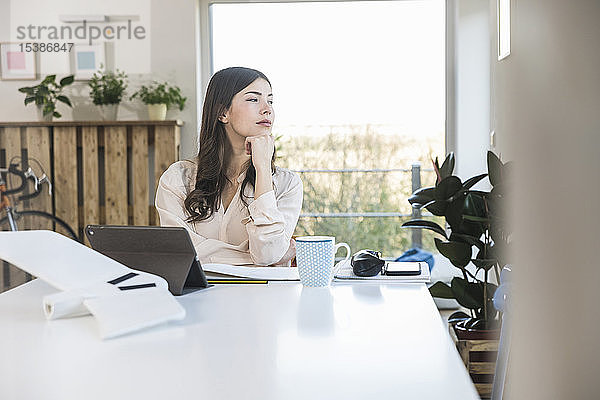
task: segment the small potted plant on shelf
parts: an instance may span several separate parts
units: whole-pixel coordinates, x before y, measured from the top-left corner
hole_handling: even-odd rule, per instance
[[[470,315],[460,311],[450,316],[449,321],[453,325],[459,339],[484,339],[496,337],[499,333],[500,317],[499,312],[494,308],[492,299],[497,286],[489,281],[490,274],[495,274],[498,283],[501,268],[508,263],[506,259],[506,250],[510,240],[510,234],[502,214],[502,205],[505,201],[507,181],[511,163],[503,164],[493,152],[488,151],[487,156],[488,173],[475,176],[463,182],[456,176],[452,175],[455,162],[453,152],[448,155],[440,168],[437,158],[433,165],[437,175],[436,186],[423,188],[414,192],[408,201],[413,207],[419,209],[425,208],[434,215],[446,217],[447,229],[429,220],[418,219],[405,222],[402,227],[428,229],[442,237],[434,239],[437,250],[462,272],[462,277],[454,277],[450,286],[442,282],[437,282],[429,288],[433,297],[455,299],[462,306],[470,310]],[[471,188],[488,176],[492,189],[489,191],[474,190]]]
[[[187,98],[182,96],[180,88],[176,86],[171,86],[166,82],[162,83],[154,80],[150,85],[142,85],[139,90],[134,93],[130,99],[132,100],[139,97],[142,102],[147,105],[149,117],[150,120],[165,120],[167,109],[177,107],[180,111],[184,109]]]
[[[124,72],[117,69],[116,72],[102,70],[102,65],[100,70],[94,73],[88,84],[90,88],[90,96],[94,104],[100,106],[103,120],[116,120],[118,111],[118,106],[122,99],[128,85],[127,80],[127,76]]]
[[[38,111],[38,119],[41,121],[52,121],[52,117],[60,118],[62,115],[56,109],[56,104],[58,100],[72,108],[72,103],[68,97],[62,94],[65,87],[73,83],[74,79],[73,75],[66,76],[56,83],[56,75],[48,75],[37,85],[30,87],[24,87],[17,89],[21,92],[26,94],[24,102],[25,105],[32,103],[36,104]]]

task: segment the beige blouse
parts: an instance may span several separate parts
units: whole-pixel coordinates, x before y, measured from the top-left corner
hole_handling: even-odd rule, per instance
[[[209,219],[194,223],[186,222],[188,215],[184,207],[184,201],[188,193],[194,189],[197,163],[187,160],[174,163],[164,172],[159,181],[155,201],[155,205],[159,215],[161,226],[178,226],[187,228],[201,263],[223,263],[235,265],[269,265],[277,263],[287,251],[300,214],[303,196],[302,182],[297,174],[286,169],[277,167],[273,176],[274,190],[265,193],[256,199],[252,199],[254,191],[250,185],[246,185],[245,191],[248,207],[242,203],[239,189],[225,212],[222,202],[219,207]],[[236,179],[240,184],[245,177],[244,173]]]

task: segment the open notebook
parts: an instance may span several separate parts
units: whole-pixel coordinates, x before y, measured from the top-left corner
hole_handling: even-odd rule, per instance
[[[299,280],[299,276],[297,268],[293,267],[269,267],[247,266],[236,266],[227,264],[209,263],[203,263],[202,266],[206,274],[208,279],[214,278],[223,279],[243,278],[252,279],[259,279],[277,281],[292,281]]]

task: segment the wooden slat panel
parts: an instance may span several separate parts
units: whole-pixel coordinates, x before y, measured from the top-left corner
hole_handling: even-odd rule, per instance
[[[2,260],[0,260],[0,293],[9,289],[10,281],[9,274],[10,276],[10,264]]]
[[[0,123],[0,149],[5,149],[6,161],[13,157],[22,155],[22,149],[27,149],[28,155],[41,161],[54,186],[57,216],[65,220],[77,231],[85,224],[92,223],[138,224],[144,225],[158,222],[153,204],[149,204],[155,193],[155,185],[166,168],[178,159],[180,135],[180,121],[124,121],[105,123],[97,121],[59,121],[50,123],[42,122],[26,122]],[[25,277],[17,277],[21,272],[12,266],[6,268],[6,275],[0,266],[0,291],[5,287],[12,287],[23,282]],[[22,202],[18,205],[20,209],[29,208],[52,212],[52,201],[47,192],[29,203]],[[78,165],[77,155],[78,145],[82,153],[81,165]],[[155,151],[155,159],[148,160],[152,146]],[[128,162],[127,146],[130,146],[132,159]],[[129,145],[126,140],[128,128],[131,133]],[[109,132],[106,142],[103,137],[105,128]],[[99,158],[102,154],[102,148],[107,142],[104,157]],[[37,174],[35,163],[29,163]],[[126,171],[129,166],[131,172],[129,178]],[[26,228],[22,220],[20,228]],[[55,167],[50,169],[51,162]],[[105,192],[104,198],[99,197]],[[78,203],[78,194],[81,189]]]
[[[4,163],[5,165],[4,159],[3,161],[2,156],[4,149],[4,142],[3,144],[4,132],[5,128],[1,126],[0,127],[0,167],[4,168],[5,167]]]
[[[487,383],[476,383],[474,385],[477,391],[481,398],[482,399],[490,399],[491,397],[493,384]]]
[[[112,126],[114,127],[106,127],[104,131],[105,147],[105,193],[106,223],[117,225],[128,225],[127,184],[127,138],[126,127]]]
[[[133,221],[134,225],[149,225],[149,209],[148,204],[149,194],[148,181],[149,183],[148,156],[148,127],[136,126],[132,128],[132,151],[133,199]]]
[[[7,276],[9,277],[6,283],[9,289],[20,285],[29,281],[31,276],[24,271],[11,264],[7,264],[8,268]]]
[[[78,201],[77,174],[77,166],[76,127],[54,127],[54,186],[55,208],[55,215],[65,221],[78,234]]]
[[[100,198],[99,191],[98,138],[97,127],[93,126],[82,127],[82,142],[83,186],[81,189],[83,192],[83,227],[89,224],[99,224],[100,220]]]
[[[469,360],[469,355],[470,345],[469,341],[463,341],[462,340],[455,342],[458,351],[465,366],[468,366]]]
[[[31,280],[30,276],[23,271],[13,265],[6,262],[0,260],[0,293],[2,292],[18,286]]]
[[[470,340],[471,344],[470,351],[498,351],[498,340]]]
[[[16,156],[21,156],[21,136],[19,127],[5,127],[0,133],[0,145],[5,151],[7,168],[12,158]],[[26,282],[27,278],[26,273],[12,265],[7,263],[3,263],[2,280],[2,287],[11,288]],[[14,178],[13,182],[18,183],[18,178]],[[19,162],[19,167],[21,167],[21,162]],[[9,181],[10,183],[10,177],[8,177]]]
[[[57,127],[70,126],[68,127],[77,126],[133,126],[145,125],[162,126],[182,126],[183,122],[179,120],[149,121],[100,121],[96,120],[80,121],[65,121],[57,120],[59,121],[43,122],[30,121],[16,122],[0,122],[0,126],[12,127],[17,126],[19,127],[24,126],[48,126]]]
[[[21,156],[21,141],[20,128],[16,127],[4,127],[0,133],[1,138],[0,140],[2,148],[5,150],[6,158],[6,167],[8,167],[11,159],[16,156]]]
[[[153,196],[155,195],[160,177],[165,170],[174,162],[178,160],[178,146],[179,142],[178,127],[156,126],[155,128],[154,153],[154,186],[152,189]],[[153,213],[154,215],[153,222],[157,225],[160,223],[156,212],[154,209]]]
[[[25,131],[29,162],[29,165],[40,179],[42,173],[39,168],[40,168],[34,160],[38,161],[50,180],[52,182],[50,156],[50,129],[47,127],[27,127]],[[52,213],[52,199],[48,192],[48,186],[44,185],[42,193],[35,198],[29,200],[29,207],[30,209]],[[52,229],[52,225],[49,221],[43,220],[32,225],[30,229]],[[34,189],[32,183],[29,188],[32,192]]]
[[[474,374],[494,374],[495,372],[495,367],[496,363],[494,362],[470,362],[469,365],[469,373]]]

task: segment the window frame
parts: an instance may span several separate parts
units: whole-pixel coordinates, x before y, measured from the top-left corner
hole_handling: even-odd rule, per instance
[[[343,2],[366,1],[364,0],[196,0],[199,2],[198,21],[196,28],[197,48],[197,112],[197,126],[201,127],[202,109],[205,92],[212,73],[213,60],[212,37],[212,18],[209,5],[216,4],[278,3],[302,3]],[[454,35],[456,0],[446,0],[445,15],[446,13],[445,30],[446,43],[445,50],[445,69],[446,73],[445,104],[445,147],[446,153],[456,150],[455,86],[454,59],[455,52]],[[408,0],[378,0],[382,1],[410,1]]]

